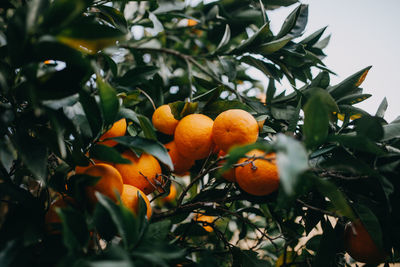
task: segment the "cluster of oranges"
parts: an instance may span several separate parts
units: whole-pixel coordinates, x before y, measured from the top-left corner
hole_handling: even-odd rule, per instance
[[[252,115],[243,110],[233,109],[223,112],[214,120],[202,114],[190,114],[178,121],[173,116],[169,105],[163,105],[156,109],[152,117],[152,121],[155,128],[162,133],[174,136],[173,141],[165,144],[174,167],[173,172],[177,175],[185,175],[194,164],[196,160],[204,159],[214,153],[222,157],[229,155],[229,149],[235,146],[253,143],[258,139],[259,125]],[[147,217],[150,218],[152,210],[147,196],[162,185],[161,175],[162,171],[159,162],[150,154],[142,153],[139,157],[130,150],[126,150],[120,155],[130,161],[130,164],[115,164],[93,159],[90,166],[77,166],[75,170],[76,174],[84,174],[100,178],[95,185],[86,188],[88,202],[93,206],[97,201],[95,193],[97,191],[117,202],[116,192],[121,196],[121,202],[133,212],[137,214],[139,207],[139,193],[147,205]],[[247,193],[259,196],[266,195],[276,190],[280,184],[274,154],[265,155],[264,151],[254,150],[247,153],[246,158],[241,159],[233,168],[221,175],[230,182],[235,182]],[[111,128],[99,138],[99,143],[105,145],[113,147],[118,143],[108,139],[125,135],[127,126],[126,119],[121,119],[113,124]],[[176,189],[171,185],[171,192],[165,201],[176,196]],[[62,206],[61,202],[52,206]],[[56,215],[55,211],[48,214]],[[223,164],[222,158],[219,164]]]
[[[158,131],[168,135],[174,135],[174,140],[164,146],[168,149],[172,161],[174,165],[174,173],[181,174],[189,170],[196,160],[203,159],[214,153],[221,157],[227,156],[231,148],[235,146],[249,144],[256,142],[259,131],[259,125],[253,116],[246,111],[238,109],[232,109],[225,111],[218,115],[214,121],[210,118],[202,114],[191,114],[186,116],[179,121],[174,118],[169,105],[161,105],[154,113],[152,119],[153,124]],[[252,150],[231,169],[223,173],[222,177],[231,182],[237,182],[240,188],[246,192],[253,195],[260,196],[266,195],[276,191],[279,185],[279,178],[275,160],[275,154],[272,153],[267,155],[262,150]]]

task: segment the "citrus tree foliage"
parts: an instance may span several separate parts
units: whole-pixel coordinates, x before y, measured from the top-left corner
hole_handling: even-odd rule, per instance
[[[361,85],[370,67],[360,70],[337,85],[330,82],[333,73],[322,61],[329,36],[324,38],[325,27],[314,33],[304,33],[308,15],[308,7],[293,0],[229,1],[225,0],[191,6],[179,1],[12,0],[0,2],[0,215],[0,266],[7,266],[186,266],[272,266],[281,255],[281,262],[294,262],[298,266],[335,266],[348,264],[343,245],[344,225],[351,220],[360,219],[376,244],[389,255],[388,261],[399,261],[400,238],[399,119],[389,123],[383,118],[388,103],[384,100],[374,115],[353,106],[371,96],[362,92]],[[234,108],[247,110],[263,125],[257,143],[233,149],[225,160],[222,170],[232,167],[247,151],[255,148],[276,152],[280,176],[279,191],[264,197],[251,196],[220,177],[219,157],[212,154],[206,159],[197,161],[190,171],[190,184],[171,174],[171,161],[164,146],[172,138],[156,131],[151,123],[153,109],[168,102],[176,119],[191,113],[202,113],[214,119],[222,111]],[[72,175],[76,165],[87,166],[90,157],[116,163],[126,163],[120,154],[125,148],[154,155],[163,166],[164,189],[153,195],[153,216],[147,222],[144,208],[135,216],[122,206],[101,195],[94,210],[88,209],[83,201],[84,187],[89,181],[86,175]],[[52,200],[60,196],[73,198],[72,206],[56,209],[62,221],[59,234],[47,234],[44,217]],[[95,144],[99,137],[119,118],[126,118],[129,124],[126,136],[117,138],[118,146],[108,147]],[[270,31],[269,10],[293,4],[295,8],[277,32]],[[249,67],[260,70],[270,80],[265,91],[260,82],[249,76]],[[170,182],[178,187],[177,201],[164,204],[158,200],[168,194]],[[278,94],[276,87],[285,78],[294,88]],[[197,213],[214,217],[210,222],[196,222]],[[320,232],[309,234],[317,226]]]

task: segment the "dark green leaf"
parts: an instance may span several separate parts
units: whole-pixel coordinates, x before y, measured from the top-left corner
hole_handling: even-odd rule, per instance
[[[102,119],[102,115],[99,107],[96,102],[95,98],[90,95],[91,94],[84,89],[79,92],[79,100],[82,106],[89,124],[92,131],[93,137],[96,137],[99,132],[101,131],[103,122]]]
[[[249,38],[241,43],[239,46],[234,49],[231,53],[238,53],[243,51],[249,48],[250,47],[254,47],[264,42],[267,38],[271,36],[271,32],[269,27],[269,23],[266,23],[255,33]]]
[[[292,11],[285,20],[279,32],[276,37],[276,39],[279,39],[287,35],[290,35],[294,37],[301,35],[305,28],[308,20],[308,5],[304,5],[302,4]]]
[[[120,153],[115,149],[112,147],[107,146],[99,144],[95,144],[90,150],[89,152],[90,158],[91,158],[108,162],[115,163],[123,164],[127,164],[132,163],[127,159],[122,157]]]
[[[340,215],[344,216],[352,220],[354,220],[356,217],[353,211],[349,205],[344,195],[338,189],[334,184],[326,180],[321,179],[321,178],[316,177],[313,179],[315,185],[317,189],[321,194],[329,199],[332,203],[334,207]]]
[[[24,163],[36,178],[44,181],[46,180],[47,164],[47,150],[45,145],[36,138],[34,138],[26,134],[19,133],[16,137],[14,144],[18,151],[18,153]]]
[[[101,17],[119,29],[124,32],[128,31],[127,27],[127,23],[126,21],[123,13],[116,9],[108,6],[103,5],[101,6],[97,6],[97,9],[99,9],[101,13]]]
[[[358,136],[364,136],[374,141],[378,141],[383,137],[384,133],[384,131],[381,124],[382,119],[377,117],[367,116],[363,116],[355,122],[356,127],[355,129]]]
[[[311,96],[304,107],[304,115],[305,117],[303,130],[304,128],[305,141],[308,148],[312,148],[318,146],[324,142],[328,134],[329,120],[329,115],[333,112],[337,112],[338,108],[335,102],[332,98],[327,91],[319,88],[315,88],[310,92]]]
[[[70,251],[75,252],[80,250],[84,248],[88,244],[89,238],[89,232],[86,223],[85,218],[83,214],[71,208],[65,208],[61,209],[57,208],[56,211],[61,218],[62,226],[63,240],[65,245]]]
[[[128,86],[133,87],[142,83],[145,82],[150,79],[158,72],[158,68],[154,66],[138,66],[133,68],[128,71],[121,77],[116,79],[116,82],[123,86]]]
[[[129,136],[125,136],[121,137],[117,137],[112,139],[114,140],[121,144],[129,147],[135,149],[139,149],[144,151],[156,157],[157,158],[171,169],[173,169],[173,167],[172,162],[166,149],[162,144],[157,141],[147,139],[136,136],[135,137]]]
[[[400,138],[400,122],[393,122],[391,123],[383,126],[384,134],[382,141],[387,141],[394,138]]]
[[[376,112],[375,116],[378,117],[379,117],[383,118],[387,109],[388,105],[388,103],[386,97],[384,97],[384,98],[380,104],[377,111]]]
[[[115,89],[110,86],[101,76],[97,75],[97,84],[99,91],[101,107],[105,125],[109,125],[114,123],[119,110],[119,102]]]
[[[53,1],[50,7],[44,15],[42,25],[43,23],[43,27],[48,27],[55,28],[64,26],[75,20],[79,16],[83,13],[83,11],[93,2],[90,0],[56,0],[58,1]]]
[[[306,151],[302,144],[294,139],[282,134],[278,134],[276,141],[275,146],[277,150],[277,163],[279,170],[280,182],[284,190],[287,195],[291,195],[295,193],[295,189],[299,182],[300,175],[309,168],[308,163],[308,159]]]
[[[284,36],[284,37],[261,45],[255,49],[256,52],[261,54],[267,56],[279,50],[284,47],[287,43],[293,39],[293,37],[291,36]]]
[[[134,217],[133,213],[123,205],[117,205],[110,199],[97,192],[96,191],[96,196],[98,200],[98,205],[102,205],[106,209],[109,214],[119,233],[124,243],[125,248],[132,249],[139,240],[140,240],[141,236],[139,235],[143,230],[139,228],[138,219]]]
[[[369,66],[365,68],[345,79],[345,80],[338,84],[334,86],[328,88],[329,93],[336,99],[340,97],[342,97],[352,92],[350,91],[352,90],[360,85],[368,72],[372,66]]]
[[[147,117],[142,115],[137,115],[141,128],[145,137],[152,140],[157,140],[156,134],[153,125]]]
[[[364,136],[339,135],[334,135],[336,136],[330,136],[327,141],[336,142],[345,147],[351,148],[356,150],[374,154],[376,155],[380,155],[384,154],[384,151],[375,143],[369,139]]]
[[[308,47],[311,47],[318,42],[318,41],[321,37],[325,31],[327,27],[323,27],[307,37],[303,39],[300,43],[304,44]]]

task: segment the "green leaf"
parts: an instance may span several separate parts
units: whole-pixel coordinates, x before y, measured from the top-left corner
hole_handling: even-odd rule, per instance
[[[133,214],[129,209],[122,205],[117,205],[110,199],[104,196],[98,192],[95,192],[96,196],[98,200],[98,205],[100,205],[107,210],[121,237],[123,241],[124,245],[126,249],[132,249],[141,238],[140,233],[143,233],[143,229],[140,229],[140,227],[146,227],[146,225],[139,226],[139,222],[140,218],[135,218]]]
[[[308,5],[304,5],[302,4],[292,11],[285,20],[279,32],[276,37],[276,39],[279,39],[287,35],[291,35],[292,37],[296,37],[300,35],[301,35],[305,28],[308,20]]]
[[[176,120],[179,120],[188,115],[196,112],[198,107],[198,102],[191,102],[177,101],[175,102],[167,104],[170,106],[171,110],[171,112]],[[207,92],[212,92],[212,90],[211,90]],[[200,96],[198,97],[203,97],[204,95]]]
[[[14,141],[14,145],[17,149],[18,153],[21,158],[23,162],[32,173],[36,179],[41,179],[39,180],[46,181],[47,163],[47,149],[45,145],[40,141],[36,138],[31,137],[27,134],[25,135],[20,132],[18,132]]]
[[[364,136],[339,135],[335,135],[333,136],[329,136],[327,140],[327,141],[331,142],[335,142],[345,147],[369,153],[376,155],[382,155],[385,153],[377,144],[366,137]]]
[[[295,189],[299,183],[300,176],[303,172],[309,168],[308,163],[308,159],[306,151],[302,144],[294,139],[282,134],[278,134],[276,141],[274,145],[277,150],[277,163],[279,171],[280,182],[286,194],[290,196],[295,193]]]
[[[152,140],[157,140],[157,137],[153,125],[147,117],[142,115],[137,115],[141,128],[145,137]]]
[[[380,104],[377,111],[376,112],[375,116],[378,117],[379,117],[383,118],[387,109],[388,105],[388,103],[386,97],[384,97],[384,98]]]
[[[126,164],[130,164],[131,162],[127,159],[121,156],[121,155],[117,150],[112,147],[107,146],[99,144],[95,144],[90,150],[89,152],[90,158],[91,158],[104,161],[113,163]]]
[[[293,37],[288,35],[276,40],[263,44],[256,48],[255,51],[256,52],[266,56],[271,54],[279,50],[284,47],[287,43],[293,39]]]
[[[318,42],[318,41],[321,37],[325,31],[327,27],[327,26],[318,30],[312,34],[305,38],[299,43],[307,45],[305,46],[307,47],[311,47]]]
[[[387,141],[394,138],[400,138],[400,122],[393,122],[391,123],[383,126],[384,134],[382,141]]]
[[[82,213],[79,212],[74,209],[70,208],[65,208],[61,209],[56,207],[56,213],[60,216],[62,224],[62,228],[63,240],[65,245],[70,251],[75,252],[80,250],[84,248],[88,244],[89,240],[89,232],[86,223],[85,218]]]
[[[272,266],[268,261],[262,260],[258,258],[258,253],[252,250],[241,250],[237,247],[233,247],[233,266],[250,267],[263,267]]]
[[[240,61],[258,69],[261,71],[270,78],[272,78],[279,81],[281,77],[279,72],[275,67],[275,66],[269,63],[262,61],[264,60],[257,59],[251,56],[243,56],[240,60]]]
[[[12,144],[9,139],[5,138],[6,139],[0,139],[0,162],[7,172],[10,172],[13,162],[17,157],[17,152],[12,145]]]
[[[206,107],[204,108],[203,113],[206,115],[211,116],[209,117],[214,118],[217,116],[222,112],[231,109],[242,109],[251,112],[251,110],[248,106],[241,102],[237,100],[230,100],[232,101],[226,100],[219,100],[213,102]]]
[[[292,132],[294,133],[297,127],[298,122],[300,118],[300,114],[302,99],[300,96],[300,98],[295,111],[293,114],[293,117],[289,120],[289,124],[287,130],[287,132]]]
[[[352,90],[360,85],[365,77],[372,66],[369,66],[365,68],[350,76],[340,83],[334,86],[328,88],[328,92],[336,99],[337,99],[346,95],[352,91]]]
[[[115,79],[117,83],[123,86],[128,86],[133,87],[149,80],[159,71],[158,67],[153,66],[139,65],[127,71],[122,77],[118,78]]]
[[[65,44],[71,47],[84,53],[91,54],[95,54],[99,51],[109,46],[115,45],[117,41],[121,41],[126,37],[126,33],[123,32],[116,28],[109,26],[105,24],[101,24],[89,17],[81,17],[77,20],[73,24],[68,27],[63,29],[58,35],[57,33],[57,38],[60,42]]]
[[[127,22],[125,18],[123,13],[116,9],[112,7],[111,7],[103,5],[99,6],[95,7],[100,10],[101,17],[119,29],[124,32],[127,32],[128,30]]]
[[[329,73],[328,71],[322,71],[312,80],[310,85],[309,88],[315,87],[324,88],[324,89],[328,87],[330,82],[330,78]]]
[[[337,211],[341,216],[344,216],[352,220],[354,220],[356,217],[353,211],[349,205],[344,195],[338,189],[334,184],[326,180],[321,179],[321,178],[316,177],[313,179],[314,185],[315,183],[316,188],[321,194],[329,199]]]
[[[136,136],[135,137],[129,136],[124,136],[120,137],[112,138],[112,139],[125,146],[135,149],[139,149],[156,157],[157,158],[171,169],[173,169],[173,165],[168,153],[165,147],[160,143],[158,141],[152,140],[147,139]]]
[[[89,92],[88,93],[85,89],[81,89],[79,93],[79,101],[81,104],[92,131],[93,137],[97,137],[98,133],[101,131],[103,122],[102,119],[102,115],[99,107],[96,102],[95,98],[91,96]]]
[[[226,24],[225,31],[223,36],[215,51],[213,52],[215,53],[221,50],[229,43],[231,34],[231,31],[228,24]]]
[[[370,139],[371,140],[376,141],[380,141],[384,134],[384,131],[381,124],[382,123],[382,119],[377,117],[368,116],[364,116],[355,121],[356,128],[355,129],[358,136],[364,136]]]
[[[172,225],[170,220],[164,220],[162,221],[156,222],[149,225],[148,230],[145,235],[143,239],[154,241],[159,241],[166,240],[167,237],[170,231]]]
[[[73,21],[84,12],[87,7],[94,1],[91,0],[57,0],[52,2],[51,6],[49,8],[44,14],[42,23],[44,27],[57,28],[61,28],[66,25]]]
[[[100,75],[97,75],[97,80],[96,78],[97,86],[99,91],[101,108],[105,126],[106,125],[110,125],[114,123],[119,110],[119,101],[114,88],[113,88],[105,81],[103,79]]]
[[[354,201],[353,206],[364,227],[365,227],[367,231],[378,248],[383,249],[383,236],[381,226],[378,219],[374,213],[366,206],[362,204],[355,202]]]
[[[320,88],[315,88],[310,92],[311,96],[304,107],[304,127],[303,127],[305,138],[305,142],[308,148],[313,148],[318,146],[323,143],[326,139],[328,135],[329,119],[329,115],[333,112],[337,112],[338,108],[335,102],[332,98],[327,91]]]
[[[254,47],[262,43],[269,38],[272,34],[269,27],[269,23],[266,23],[255,33],[249,38],[244,41],[237,47],[232,51],[230,53],[234,54],[236,53],[238,54],[247,49],[250,47]]]
[[[36,30],[37,26],[38,23],[41,18],[41,14],[48,8],[49,2],[48,0],[35,0],[28,2],[27,9],[28,11],[26,21],[27,31],[28,33],[32,33]]]
[[[337,103],[340,104],[344,104],[353,105],[361,102],[367,99],[373,95],[370,94],[352,94],[343,97],[337,100]]]

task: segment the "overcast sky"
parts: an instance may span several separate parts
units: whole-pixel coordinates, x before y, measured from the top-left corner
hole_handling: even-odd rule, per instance
[[[301,2],[309,5],[309,18],[306,36],[327,25],[326,35],[332,34],[330,43],[326,50],[327,57],[323,62],[339,76],[330,78],[335,84],[350,75],[369,65],[373,66],[362,86],[365,93],[373,94],[371,98],[358,105],[373,115],[384,97],[386,96],[389,104],[385,117],[389,122],[400,115],[400,29],[400,0],[386,0],[382,1],[370,0],[302,0]],[[268,13],[272,24],[271,28],[276,33],[287,16],[295,7],[283,8]]]

